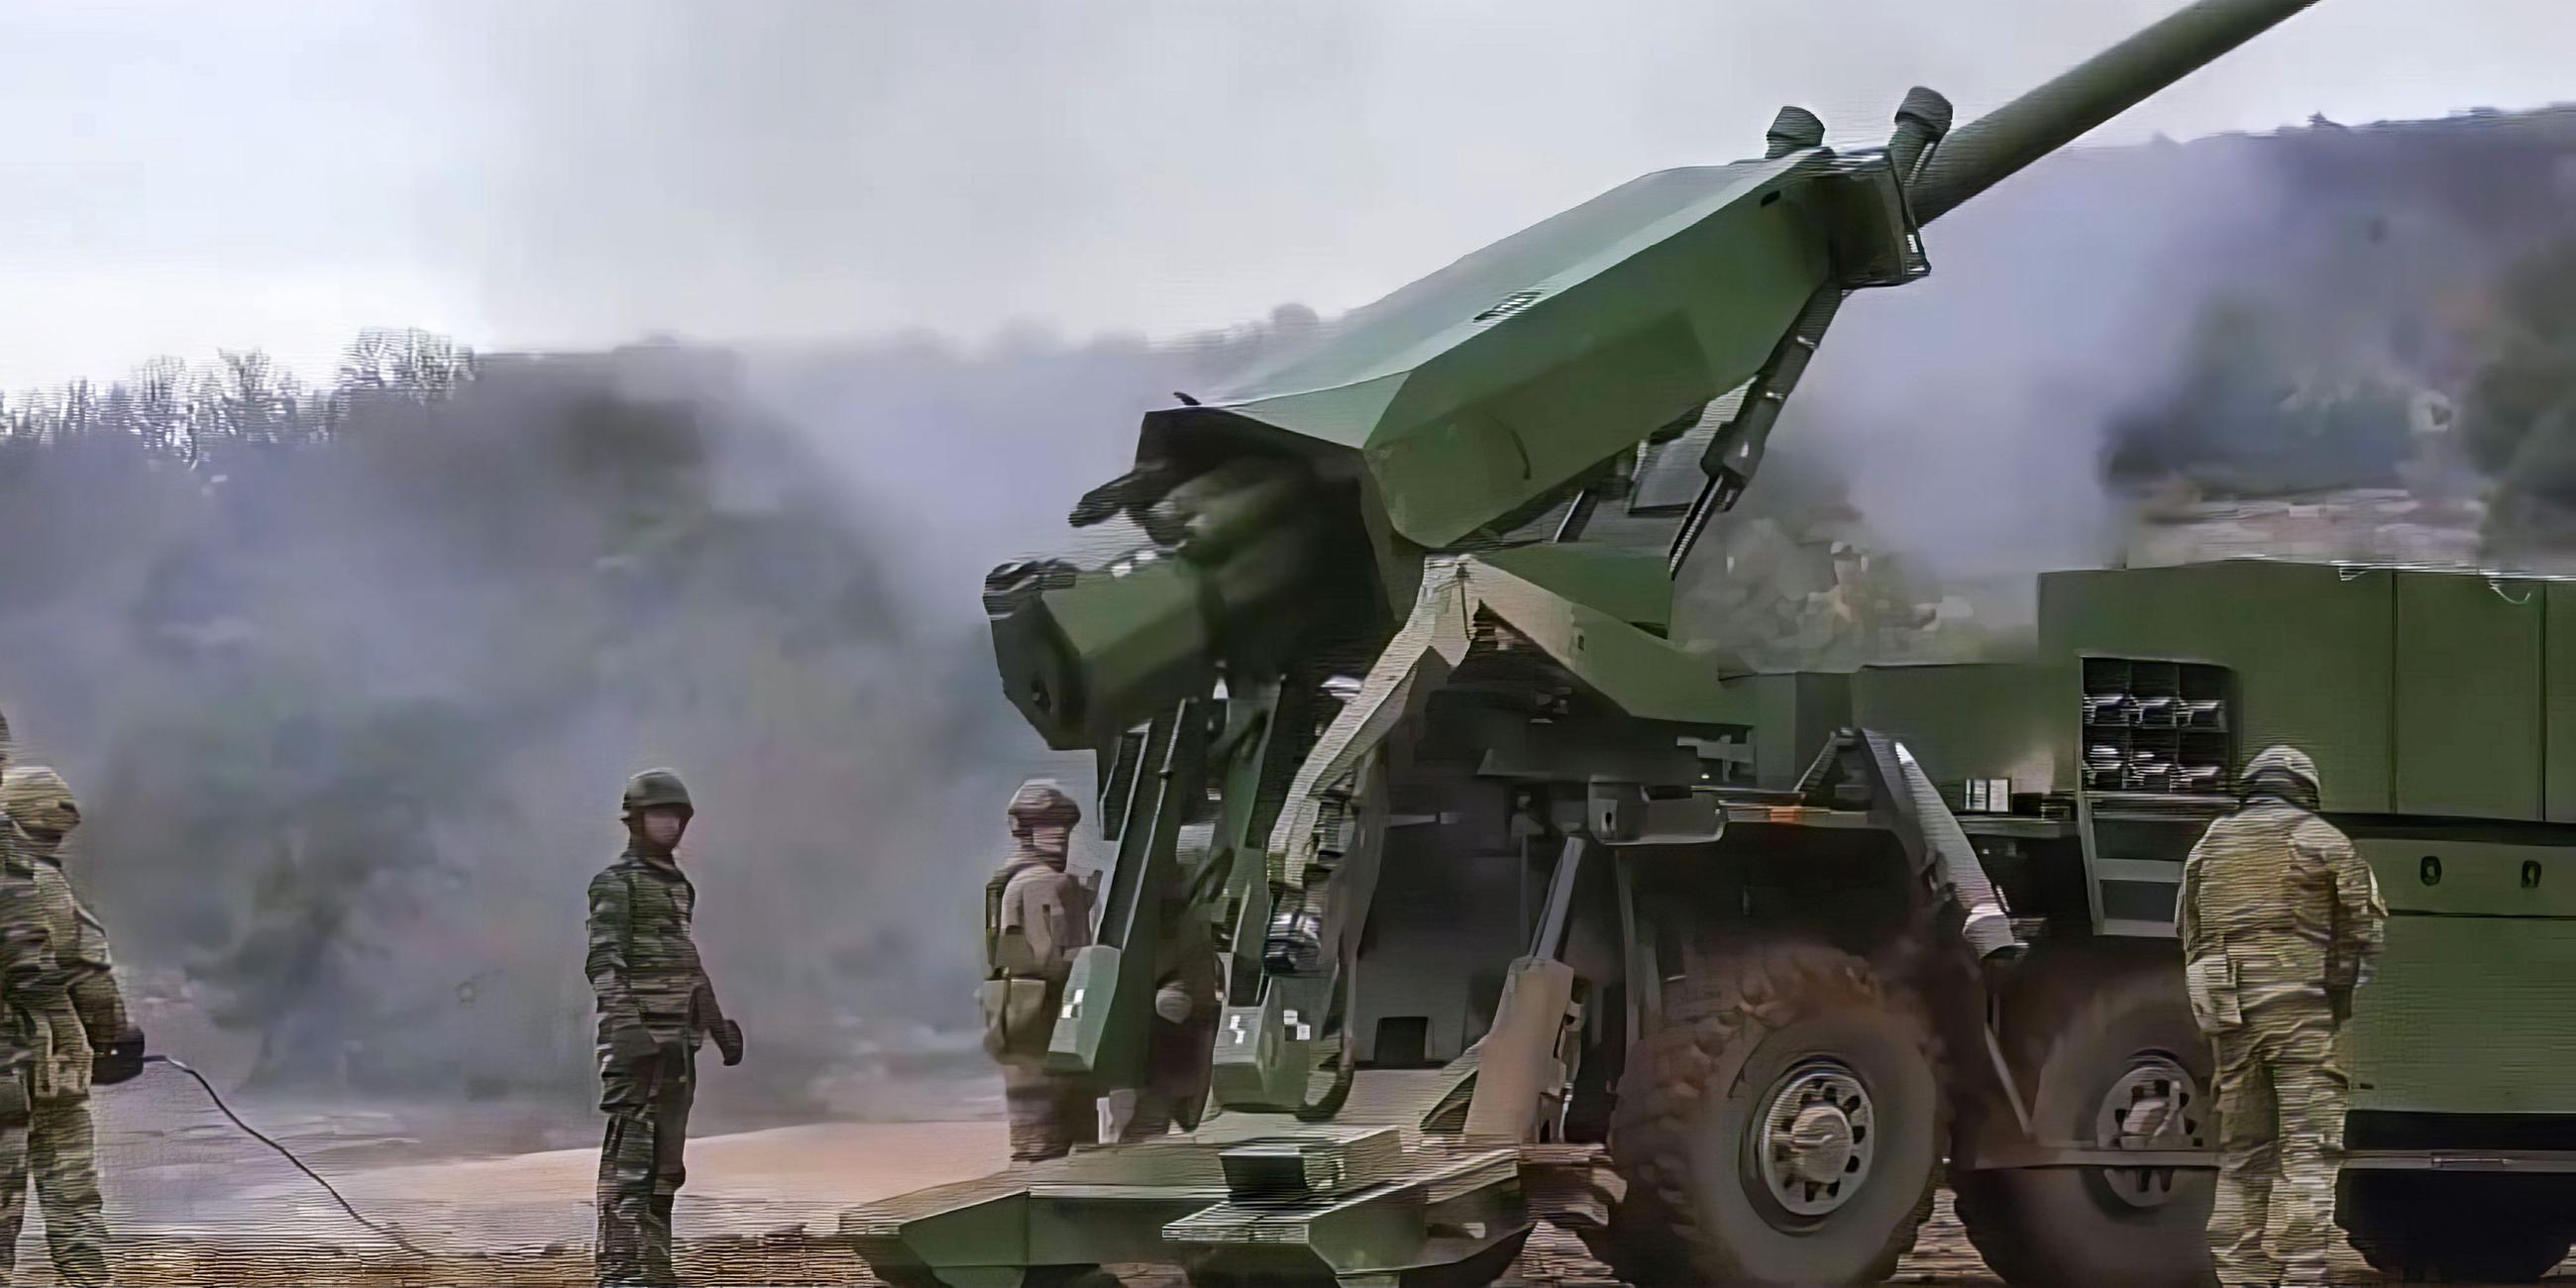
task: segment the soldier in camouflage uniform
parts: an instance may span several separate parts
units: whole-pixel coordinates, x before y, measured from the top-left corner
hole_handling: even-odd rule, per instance
[[[1012,856],[987,886],[986,936],[988,977],[981,996],[986,1050],[1002,1065],[1012,1161],[1019,1163],[1059,1157],[1098,1138],[1097,1093],[1086,1080],[1047,1072],[1042,1065],[1074,953],[1092,943],[1091,888],[1067,870],[1071,832],[1082,816],[1076,803],[1052,783],[1032,780],[1017,791],[1006,809],[1015,843]]]
[[[50,767],[10,768],[0,780],[0,805],[31,845],[28,868],[58,966],[63,970],[73,1013],[56,1012],[37,1030],[32,1075],[32,1111],[27,1154],[0,1161],[0,1245],[14,1249],[23,1218],[29,1176],[9,1164],[30,1166],[57,1277],[73,1288],[91,1288],[108,1283],[105,1225],[89,1103],[92,1083],[115,1084],[141,1072],[144,1036],[129,1018],[114,978],[104,927],[80,903],[61,865],[61,846],[80,821],[79,809],[65,781]]]
[[[66,973],[57,966],[35,881],[32,841],[6,815],[0,815],[0,1177],[18,1178],[11,1204],[24,1204],[36,1066],[50,1034],[77,1026]],[[14,1272],[15,1238],[0,1248],[0,1280]],[[5,721],[0,721],[0,768],[6,765],[9,745]]]
[[[609,1115],[598,1174],[596,1264],[601,1285],[672,1284],[672,1209],[685,1178],[683,1151],[694,1088],[696,1054],[704,1038],[713,1038],[727,1067],[742,1059],[742,1030],[723,1015],[691,937],[695,889],[679,869],[674,850],[694,813],[686,789],[671,770],[650,770],[632,777],[622,797],[622,816],[631,837],[623,855],[590,882],[586,972],[597,996],[601,1108]]]
[[[2192,1009],[2215,1048],[2222,1159],[2209,1235],[2220,1281],[2226,1285],[2324,1283],[2348,1085],[2334,1052],[2338,1032],[2382,942],[2385,912],[2371,871],[2342,833],[2319,817],[2318,777],[2312,759],[2296,749],[2274,746],[2248,762],[2242,808],[2213,824],[2187,858],[2178,914]],[[2277,1217],[2283,1229],[2276,1247],[2265,1249],[2266,1226]]]

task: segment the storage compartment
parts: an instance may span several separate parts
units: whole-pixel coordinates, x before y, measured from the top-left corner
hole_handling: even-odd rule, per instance
[[[2278,742],[2302,747],[2318,762],[2328,811],[2362,814],[2390,813],[2393,573],[2387,570],[2242,560],[2180,567],[2050,573],[2040,578],[2041,655],[2187,659],[2226,668],[2236,681],[2235,699],[2225,712],[2230,752],[2222,763],[2230,775],[2241,770],[2241,757]],[[2090,771],[2092,744],[2080,743],[2068,749],[2072,772]],[[2124,734],[2104,743],[2133,758],[2136,735]],[[2175,755],[2191,759],[2195,750],[2176,741]],[[2119,772],[2124,782],[2133,760],[2121,759]]]
[[[2544,814],[2550,823],[2576,823],[2576,583],[2553,581],[2545,584],[2543,632],[2544,763]]]
[[[2431,915],[2391,916],[2376,978],[2357,992],[2354,1017],[2345,1035],[2354,1110],[2470,1114],[2571,1114],[2576,1105],[2576,1010],[2567,1006],[2567,981],[2576,977],[2576,921]],[[2417,881],[2415,874],[2381,872],[2382,886]]]
[[[2542,666],[2543,584],[2470,574],[2406,571],[2397,574],[2395,629],[2394,758],[2393,809],[2400,814],[2534,820],[2542,818],[2543,695]]]
[[[2356,841],[2391,912],[2374,980],[2359,991],[2347,1038],[2356,1110],[2475,1114],[2576,1113],[2576,1010],[2567,1005],[2568,980],[2576,980],[2576,850],[2550,845],[2471,840],[2434,828],[2416,837],[2367,836]]]

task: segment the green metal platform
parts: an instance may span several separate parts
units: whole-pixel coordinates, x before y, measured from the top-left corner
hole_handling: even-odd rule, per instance
[[[1607,1203],[1585,1202],[1599,1149],[1484,1141],[1422,1128],[1445,1107],[1455,1109],[1474,1062],[1464,1057],[1444,1070],[1361,1071],[1334,1122],[1304,1122],[1289,1114],[1228,1112],[1211,1117],[1195,1131],[1149,1142],[1078,1149],[1070,1156],[900,1196],[845,1212],[839,1232],[880,1277],[895,1285],[998,1288],[1105,1265],[1156,1264],[1182,1267],[1209,1281],[1273,1277],[1298,1282],[1412,1286],[1488,1283],[1512,1264],[1542,1214],[1579,1223],[1604,1217]]]

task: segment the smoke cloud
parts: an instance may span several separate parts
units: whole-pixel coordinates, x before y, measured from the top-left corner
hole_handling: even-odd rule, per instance
[[[759,1058],[706,1090],[716,1118],[885,1110],[884,1081],[983,1074],[972,1032],[981,886],[1002,857],[1001,803],[1021,774],[1053,772],[1081,786],[1088,762],[1047,755],[998,697],[976,591],[985,566],[1047,540],[1080,488],[1121,468],[1136,415],[1312,315],[1286,308],[1269,325],[1158,348],[1116,339],[1073,346],[1030,333],[978,351],[920,338],[761,358],[661,344],[596,355],[488,356],[451,391],[424,338],[324,391],[303,390],[247,357],[199,374],[165,363],[109,389],[78,387],[0,416],[0,581],[0,633],[21,757],[62,767],[87,807],[72,866],[114,928],[121,960],[150,977],[185,975],[204,1017],[257,1049],[243,1061],[254,1085],[409,1095],[586,1096],[591,1002],[581,973],[583,885],[622,845],[614,798],[626,774],[651,765],[677,767],[700,805],[683,857],[701,891],[700,946]]]
[[[2296,447],[2288,421],[2237,416],[2206,352],[2215,323],[2237,313],[2258,320],[2267,352],[2216,355],[2255,366],[2257,409],[2356,386],[2463,396],[2477,369],[2498,276],[2516,255],[2563,229],[2576,110],[2348,128],[2326,122],[2280,133],[2061,153],[1926,231],[1934,274],[1916,285],[1855,298],[1825,345],[1780,432],[1778,452],[1841,482],[1886,549],[1923,559],[1952,580],[2009,587],[2048,567],[2095,566],[2116,558],[2134,507],[2125,492],[2155,478],[2113,478],[2113,455],[2124,452],[2181,466],[2239,453],[2250,462]],[[2377,479],[2390,461],[2350,461],[2355,479]],[[2191,442],[2152,444],[2139,435],[2181,434]]]

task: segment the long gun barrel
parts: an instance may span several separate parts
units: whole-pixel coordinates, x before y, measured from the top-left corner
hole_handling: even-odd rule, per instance
[[[1908,191],[1919,223],[1929,223],[2049,153],[2059,149],[2156,92],[2310,6],[2316,0],[2199,0],[1949,135]]]

